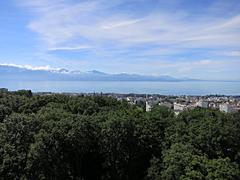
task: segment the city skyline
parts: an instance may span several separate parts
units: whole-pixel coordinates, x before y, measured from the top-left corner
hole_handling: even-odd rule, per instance
[[[232,80],[240,80],[240,75],[239,67],[240,63],[240,2],[236,0],[215,0],[211,1],[203,0],[199,1],[187,0],[171,0],[167,1],[161,0],[116,0],[112,1],[102,0],[83,1],[69,0],[12,0],[0,2],[0,43],[0,63],[37,69],[66,68],[65,69],[86,71],[94,69],[109,73],[119,73],[123,72],[150,75],[168,75],[176,77],[185,77],[201,79]]]

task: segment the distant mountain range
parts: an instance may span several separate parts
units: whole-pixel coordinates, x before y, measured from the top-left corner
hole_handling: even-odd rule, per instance
[[[79,71],[72,71],[65,69],[59,69],[39,70],[35,69],[35,70],[23,67],[19,67],[8,65],[0,65],[0,80],[22,80],[20,81],[26,80],[30,81],[43,80],[66,81],[158,81],[167,82],[190,81],[196,81],[196,79],[180,79],[169,76],[163,75],[165,76],[151,76],[147,75],[131,74],[124,73],[116,74],[110,74],[94,70],[92,71],[83,72]]]

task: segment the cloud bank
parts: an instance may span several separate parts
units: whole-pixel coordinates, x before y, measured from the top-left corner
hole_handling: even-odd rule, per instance
[[[109,59],[109,64],[113,61],[132,61],[135,63],[148,60],[150,64],[156,61],[160,64],[166,62],[174,67],[177,64],[185,64],[192,61],[201,62],[205,65],[209,65],[209,61],[202,61],[202,59],[211,59],[211,62],[217,62],[227,64],[227,62],[239,61],[240,33],[240,15],[238,10],[240,9],[240,2],[233,0],[227,1],[215,0],[208,4],[194,4],[193,2],[185,0],[175,1],[161,1],[153,0],[151,5],[150,1],[138,0],[116,0],[112,1],[104,0],[84,0],[80,1],[72,0],[21,0],[21,6],[28,9],[34,16],[27,26],[32,31],[37,33],[46,51],[87,51],[92,59]],[[195,68],[190,67],[180,72],[188,71]],[[194,62],[190,65],[195,66]]]

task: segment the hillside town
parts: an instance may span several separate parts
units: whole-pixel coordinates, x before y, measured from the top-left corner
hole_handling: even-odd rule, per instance
[[[189,109],[193,109],[197,107],[204,108],[218,109],[219,110],[226,113],[231,113],[240,110],[240,97],[238,96],[220,96],[216,95],[206,96],[162,96],[150,95],[146,95],[146,97],[133,97],[129,96],[125,98],[129,103],[134,104],[138,104],[144,102],[146,106],[146,111],[151,111],[151,108],[156,105],[164,106],[174,110],[174,111],[176,115],[185,110]]]
[[[195,96],[189,96],[185,95],[179,96],[172,95],[166,96],[168,95],[152,94],[128,94],[106,93],[64,93],[62,94],[73,96],[80,96],[78,95],[87,96],[96,96],[96,95],[112,97],[117,99],[118,101],[122,101],[124,100],[133,105],[144,105],[146,111],[151,111],[152,107],[157,105],[162,106],[164,106],[174,110],[175,114],[177,115],[181,112],[188,109],[193,109],[198,107],[203,108],[208,108],[220,110],[221,112],[230,113],[236,112],[240,110],[240,95],[238,96],[217,95]],[[48,93],[43,93],[46,94]]]
[[[146,111],[151,111],[151,108],[156,105],[163,106],[167,107],[174,110],[175,114],[177,115],[181,112],[188,109],[193,109],[198,107],[203,108],[208,108],[220,110],[221,112],[230,113],[237,112],[240,108],[240,96],[232,96],[218,95],[196,96],[168,96],[156,94],[152,95],[138,94],[102,94],[101,92],[101,95],[108,96],[116,98],[120,101],[125,100],[130,104],[137,105],[143,105],[144,103]],[[96,95],[95,93],[93,94],[89,94],[92,95]]]
[[[115,98],[119,101],[126,101],[130,104],[135,105],[140,105],[144,106],[146,111],[151,111],[152,108],[157,105],[167,107],[173,110],[176,115],[185,110],[197,108],[198,107],[203,108],[207,108],[216,109],[222,112],[229,113],[236,112],[240,110],[240,96],[215,95],[197,96],[189,96],[185,95],[179,96],[172,95],[166,96],[168,95],[152,94],[128,94],[106,93],[63,93],[43,92],[36,92],[32,94],[35,95],[45,96],[55,94],[61,94],[71,96],[106,96],[110,97]],[[8,92],[8,89],[4,88],[0,88],[0,92]]]
[[[221,112],[230,113],[240,110],[240,96],[221,96],[217,95],[201,96],[169,96],[151,95],[147,95],[144,97],[145,96],[139,97],[129,96],[120,98],[118,97],[119,100],[124,99],[130,103],[131,104],[138,104],[145,103],[146,111],[151,111],[151,108],[156,105],[164,106],[174,110],[174,111],[176,115],[185,110],[189,109],[193,109],[198,107],[203,108],[219,109]]]

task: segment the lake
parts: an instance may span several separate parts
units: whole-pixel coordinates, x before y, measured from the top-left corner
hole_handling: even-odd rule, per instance
[[[94,92],[113,93],[136,93],[151,94],[174,95],[207,95],[211,94],[232,95],[240,95],[240,82],[202,82],[204,81],[198,82],[158,82],[126,81],[119,81],[121,82],[113,81],[20,81],[0,81],[0,87],[4,87],[10,90],[30,89],[34,92],[72,92],[81,93],[79,92],[88,93]]]

